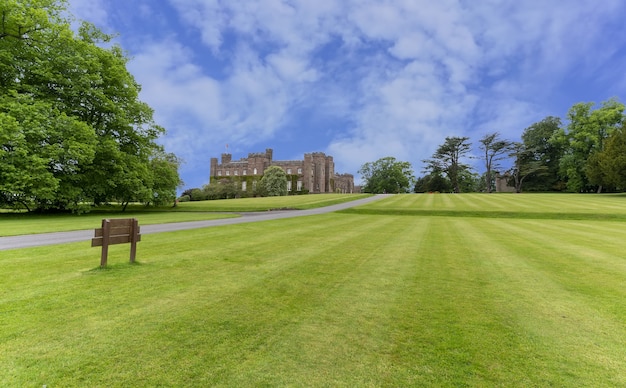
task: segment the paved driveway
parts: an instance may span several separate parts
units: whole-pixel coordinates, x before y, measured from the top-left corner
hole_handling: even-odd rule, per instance
[[[330,206],[306,210],[270,211],[266,212],[244,213],[241,217],[224,219],[200,221],[147,225],[141,225],[141,234],[148,234],[191,229],[263,221],[312,215],[327,213],[361,205],[384,198],[386,195],[381,194],[375,196]],[[94,230],[97,226],[93,229],[76,231],[60,232],[18,236],[0,237],[0,250],[15,249],[74,242],[87,241],[93,237]]]

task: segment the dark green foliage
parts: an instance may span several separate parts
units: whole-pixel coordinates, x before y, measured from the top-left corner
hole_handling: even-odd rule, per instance
[[[580,192],[601,191],[606,182],[602,181],[604,174],[599,170],[599,165],[594,157],[590,158],[594,153],[603,151],[605,141],[615,129],[621,126],[625,119],[624,112],[625,106],[614,98],[602,103],[600,107],[594,110],[594,103],[577,103],[568,112],[568,125],[557,136],[553,137],[553,141],[565,149],[565,153],[560,162],[560,172],[567,180],[567,189],[572,192]]]
[[[594,154],[589,158],[597,165],[596,174],[600,175],[597,179],[605,184],[615,187],[620,191],[626,191],[626,129],[623,124],[621,128],[616,129],[607,139],[603,150]]]
[[[468,154],[471,148],[471,144],[468,137],[446,137],[444,144],[440,145],[431,158],[423,161],[426,165],[425,170],[432,174],[445,174],[448,178],[451,184],[453,192],[457,193],[462,192],[462,187],[461,183],[465,173],[470,171],[470,166],[462,162],[464,157]]]
[[[512,142],[500,138],[500,134],[497,131],[486,135],[480,139],[480,148],[483,152],[486,171],[484,175],[484,187],[486,192],[491,193],[495,188],[495,179],[494,172],[500,167],[499,162],[506,157],[508,152],[512,146]]]
[[[446,193],[452,191],[452,187],[449,180],[445,177],[440,174],[430,174],[423,177],[418,178],[415,185],[414,192],[418,193],[433,192],[437,192]]]
[[[373,162],[369,162],[364,164],[359,171],[365,181],[364,192],[371,193],[405,193],[410,191],[415,180],[412,168],[409,162],[398,161],[392,157],[385,157]]]
[[[522,135],[522,143],[517,144],[511,152],[521,177],[518,192],[521,192],[522,182],[525,191],[559,191],[563,189],[564,181],[560,178],[559,165],[565,151],[564,144],[558,140],[561,127],[561,120],[557,117],[549,116],[525,129]]]

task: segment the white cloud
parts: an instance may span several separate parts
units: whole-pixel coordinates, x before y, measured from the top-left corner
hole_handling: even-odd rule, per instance
[[[103,0],[72,0],[69,4],[69,9],[71,13],[79,18],[79,19],[88,21],[99,26],[106,26],[108,23],[108,15],[106,11],[106,7],[104,5]]]

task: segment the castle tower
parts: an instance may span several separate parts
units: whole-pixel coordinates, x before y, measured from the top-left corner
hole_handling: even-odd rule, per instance
[[[217,175],[218,159],[213,157],[213,158],[210,159],[210,177],[216,177]]]

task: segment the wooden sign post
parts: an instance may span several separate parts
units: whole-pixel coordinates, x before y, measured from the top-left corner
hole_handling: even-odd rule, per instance
[[[101,261],[100,266],[103,267],[107,264],[108,249],[109,245],[125,243],[130,243],[130,262],[134,263],[136,254],[136,245],[141,239],[140,230],[137,219],[103,219],[101,228],[95,229],[95,236],[92,240],[91,247],[102,246]]]

